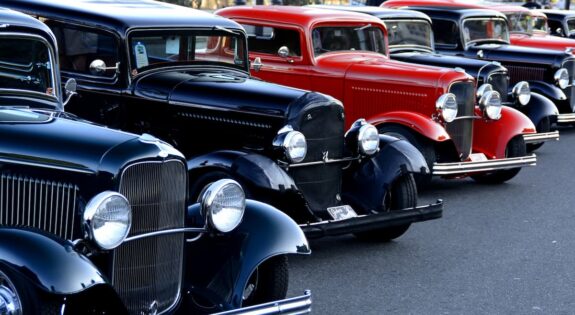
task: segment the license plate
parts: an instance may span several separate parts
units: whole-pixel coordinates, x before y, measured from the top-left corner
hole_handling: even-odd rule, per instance
[[[331,207],[327,209],[330,214],[333,218],[335,220],[343,220],[355,217],[357,217],[357,213],[348,205],[342,205],[344,206]]]
[[[484,153],[473,153],[472,155],[471,153],[469,157],[471,161],[475,162],[486,161],[488,160]]]

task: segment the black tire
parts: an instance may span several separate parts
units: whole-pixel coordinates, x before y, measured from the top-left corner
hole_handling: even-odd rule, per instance
[[[245,185],[240,181],[229,174],[223,171],[216,170],[214,171],[210,171],[200,176],[196,179],[191,179],[194,181],[190,185],[190,201],[194,202],[198,201],[198,198],[205,188],[212,183],[217,181],[221,179],[231,179],[236,181],[243,187],[246,198],[250,198],[251,196]]]
[[[551,126],[550,117],[546,116],[548,117],[545,117],[538,123],[536,127],[536,131],[539,133],[543,133],[550,132],[551,130]],[[533,152],[543,146],[544,142],[541,142],[537,143],[530,143],[526,145],[527,151],[529,153]]]
[[[400,209],[411,208],[417,206],[417,190],[415,180],[411,174],[403,175],[394,182],[391,188],[391,190],[384,199],[382,207],[384,211],[396,211]],[[358,239],[366,241],[374,241],[383,242],[392,240],[401,236],[409,229],[410,224],[403,225],[390,228],[380,229],[356,233],[354,234]]]
[[[379,133],[385,135],[393,136],[406,141],[410,143],[420,151],[428,165],[430,173],[424,175],[418,174],[414,177],[418,188],[423,189],[429,187],[432,179],[432,175],[433,166],[436,161],[436,153],[433,144],[428,140],[408,128],[398,125],[384,125],[386,124],[378,126]]]
[[[280,255],[271,258],[262,263],[251,276],[244,291],[244,301],[242,306],[249,306],[285,299],[287,295],[289,280],[289,269],[288,260],[286,255]]]
[[[513,168],[511,169],[500,170],[491,172],[470,175],[476,181],[483,184],[498,184],[503,183],[511,179],[517,175],[522,168]],[[520,135],[511,139],[508,144],[506,148],[506,157],[518,157],[527,155],[526,145],[522,135]]]

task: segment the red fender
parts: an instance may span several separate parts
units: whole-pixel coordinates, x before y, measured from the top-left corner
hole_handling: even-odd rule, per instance
[[[370,123],[376,126],[386,123],[394,123],[406,126],[411,129],[435,142],[442,142],[451,139],[449,135],[443,126],[428,116],[412,112],[395,111],[393,112],[386,112],[367,119]]]
[[[474,128],[473,151],[483,153],[490,159],[497,158],[505,158],[505,150],[508,143],[514,136],[530,133],[536,133],[536,127],[527,116],[517,110],[510,107],[502,106],[501,119],[497,120],[476,119],[474,122]],[[481,116],[482,112],[476,107],[476,115]]]

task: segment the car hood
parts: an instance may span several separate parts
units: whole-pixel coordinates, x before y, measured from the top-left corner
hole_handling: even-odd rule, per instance
[[[61,112],[37,111],[26,109],[15,109],[5,108],[0,110],[0,132],[2,139],[2,149],[0,153],[0,159],[18,164],[27,165],[85,173],[95,173],[100,170],[100,166],[105,157],[113,148],[138,137],[134,135],[117,131],[91,124]]]
[[[575,40],[553,36],[545,35],[535,35],[531,36],[524,34],[512,34],[510,38],[511,44],[515,45],[532,47],[537,48],[557,50],[564,51],[569,48],[575,49]]]
[[[442,68],[425,65],[415,65],[411,63],[397,61],[388,59],[386,56],[375,53],[354,53],[333,54],[322,56],[321,60],[318,57],[318,63],[322,63],[326,67],[342,67],[346,68],[346,78],[351,79],[375,81],[380,81],[388,83],[403,84],[408,86],[412,86],[416,85],[420,88],[431,88],[447,90],[450,84],[459,80],[468,80],[472,79],[469,75],[449,68]]]
[[[411,52],[403,52],[401,53],[395,53],[391,55],[392,59],[405,62],[441,67],[454,68],[460,68],[464,69],[466,73],[477,79],[481,76],[485,76],[489,73],[495,71],[505,71],[505,68],[500,65],[495,64],[489,61],[479,60],[455,56],[442,55],[433,53]]]
[[[526,62],[532,65],[537,64],[543,66],[556,67],[560,66],[565,57],[572,56],[560,51],[519,46],[511,45],[489,44],[482,44],[484,45],[470,46],[466,52],[466,56],[476,58],[479,51],[483,51],[483,59],[488,60],[513,63],[522,62]]]
[[[290,88],[254,79],[242,73],[226,72],[216,70],[207,72],[205,68],[201,70],[189,69],[179,69],[159,71],[143,75],[134,82],[132,91],[136,96],[177,105],[217,109],[225,111],[240,111],[248,113],[286,117],[290,103],[304,95],[307,91]]]

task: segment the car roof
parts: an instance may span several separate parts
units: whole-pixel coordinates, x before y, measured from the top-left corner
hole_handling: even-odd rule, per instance
[[[4,8],[0,8],[0,25],[4,26],[1,28],[6,28],[11,26],[16,27],[23,27],[33,29],[37,32],[39,30],[44,32],[47,34],[51,33],[50,29],[43,23],[36,19],[25,14],[8,9]]]
[[[226,28],[241,28],[237,23],[202,11],[184,7],[151,0],[35,0],[2,0],[0,5],[31,14],[51,18],[57,18],[79,24],[92,25],[114,29],[123,33],[130,28],[199,27],[212,28],[217,25]]]
[[[440,16],[451,19],[456,20],[460,20],[468,18],[479,17],[498,17],[506,19],[505,15],[499,11],[487,9],[472,9],[457,7],[443,7],[421,6],[414,6],[412,7],[408,7],[408,9],[416,10],[420,10],[429,15]]]
[[[567,17],[575,17],[575,13],[574,11],[560,10],[534,10],[534,11],[543,13],[549,17],[562,17],[560,18]]]
[[[381,19],[424,19],[431,22],[431,19],[425,14],[417,11],[400,9],[392,9],[380,7],[368,6],[348,6],[326,5],[312,5],[311,7],[330,9],[338,10],[342,10],[361,13],[368,14],[375,16]]]
[[[317,23],[326,22],[336,22],[340,21],[357,22],[372,23],[379,24],[384,27],[383,23],[378,18],[361,13],[342,11],[329,10],[321,8],[309,7],[285,6],[235,6],[222,9],[216,12],[225,12],[226,15],[237,18],[244,17],[254,18],[254,13],[257,13],[258,18],[264,20],[279,23],[288,23],[292,22],[304,26],[308,28]]]

